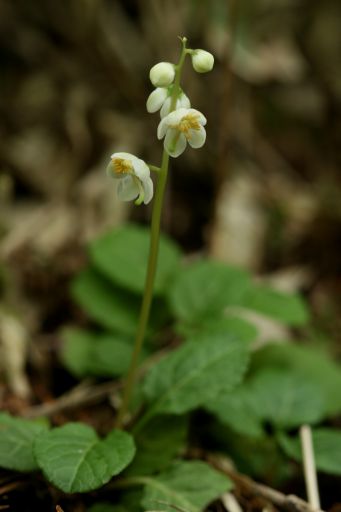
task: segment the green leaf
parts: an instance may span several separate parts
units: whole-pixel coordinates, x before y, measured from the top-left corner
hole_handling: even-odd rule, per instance
[[[299,295],[283,293],[265,286],[259,286],[250,288],[243,298],[243,299],[240,305],[244,307],[258,312],[292,326],[299,326],[304,325],[308,322],[309,318],[308,310],[303,300]]]
[[[141,299],[121,288],[116,287],[111,284],[97,272],[93,269],[89,267],[76,276],[72,283],[71,289],[71,293],[74,299],[89,315],[93,319],[99,324],[109,330],[113,330],[131,336],[135,336],[141,305]],[[153,301],[151,311],[149,326],[147,330],[147,335],[157,330],[166,322],[168,313],[164,301],[159,298]]]
[[[295,371],[310,380],[314,381],[324,393],[326,402],[326,412],[330,415],[335,415],[341,412],[341,366],[335,362],[329,354],[324,349],[303,345],[298,345],[291,342],[280,344],[270,344],[255,353],[252,360],[252,365],[256,371],[260,368],[270,367]]]
[[[336,430],[325,428],[312,430],[312,435],[314,450],[316,466],[318,470],[328,473],[341,476],[341,430]],[[283,434],[277,437],[281,446],[287,455],[300,462],[302,461],[302,457],[300,441],[299,437],[291,438]]]
[[[135,332],[139,313],[140,301],[122,289],[116,288],[108,283],[102,276],[92,269],[88,268],[80,273],[76,277],[72,283],[71,292],[74,299],[77,303],[81,305],[88,314],[101,325],[107,328],[116,330],[126,334],[132,334]]]
[[[151,369],[144,382],[144,392],[148,400],[153,403],[147,415],[158,413],[170,413],[181,414],[208,402],[220,393],[230,391],[240,383],[248,365],[249,357],[247,345],[236,338],[220,333],[214,333],[207,335],[203,334],[185,343],[158,363]]]
[[[201,326],[200,330],[208,335],[214,333],[219,333],[222,335],[234,336],[242,342],[246,342],[247,343],[253,341],[257,337],[258,331],[256,327],[251,323],[243,319],[231,315],[227,315],[217,319],[205,321]]]
[[[110,334],[103,334],[95,333],[76,328],[69,328],[64,330],[62,334],[63,342],[61,357],[66,367],[77,377],[92,376],[112,377],[123,375],[127,370],[130,363],[132,351],[131,340],[125,339],[122,335]]]
[[[150,229],[140,226],[131,224],[110,232],[93,242],[90,247],[90,256],[92,261],[98,270],[110,279],[114,283],[135,293],[143,293],[148,259],[150,238]],[[157,294],[163,293],[177,269],[180,257],[180,252],[177,246],[166,236],[162,235],[160,241],[158,264],[154,287],[154,292]]]
[[[262,426],[262,422],[257,413],[256,407],[259,406],[252,399],[248,390],[245,386],[241,386],[230,393],[224,393],[211,400],[205,405],[205,409],[216,416],[223,424],[227,425],[236,432],[253,438],[258,438],[263,437],[264,433]]]
[[[207,505],[224,493],[232,488],[232,482],[224,475],[215,470],[205,463],[200,461],[193,462],[180,462],[176,464],[171,468],[163,473],[155,477],[148,477],[144,478],[146,485],[144,496],[142,502],[142,506],[147,510],[155,510],[161,508],[166,511],[174,511],[171,505],[180,507],[187,512],[199,512],[204,509]],[[162,500],[162,504],[157,502]]]
[[[262,420],[268,421],[278,428],[293,428],[299,426],[303,423],[314,423],[320,420],[325,416],[326,410],[326,406],[324,394],[316,383],[293,371],[265,369],[253,377],[246,385],[249,391],[249,400],[252,400],[254,409]]]
[[[95,431],[87,425],[79,423],[70,423],[60,427],[56,428],[38,437],[34,444],[34,451],[37,462],[48,480],[65,492],[70,493],[91,491],[100,487],[106,483],[115,475],[121,472],[131,461],[135,453],[133,438],[126,432],[115,430],[111,431],[105,439],[99,439]]]
[[[189,324],[198,322],[201,324],[204,319],[209,319],[220,314],[224,310],[226,306],[231,305],[239,304],[250,285],[250,280],[248,274],[240,269],[229,267],[221,263],[212,261],[201,261],[191,265],[184,269],[177,275],[174,283],[169,292],[169,300],[171,308],[175,316],[180,320]]]
[[[33,453],[33,446],[34,440],[45,432],[49,428],[47,423],[29,420],[13,417],[6,413],[0,413],[0,467],[12,470],[24,472],[33,471],[38,469]]]
[[[166,468],[174,459],[178,455],[185,445],[188,427],[188,419],[184,416],[167,416],[159,416],[150,421],[144,428],[139,431],[135,437],[135,441],[137,448],[137,452],[134,460],[125,473],[127,475],[149,475]]]

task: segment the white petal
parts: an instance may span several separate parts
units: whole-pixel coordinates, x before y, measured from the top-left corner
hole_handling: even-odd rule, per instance
[[[137,158],[136,159],[133,164],[134,170],[135,175],[142,181],[150,177],[150,172],[149,168],[145,162],[141,159]]]
[[[147,110],[149,113],[153,113],[159,110],[162,106],[167,98],[168,94],[168,92],[167,88],[159,87],[158,87],[150,94],[147,100],[146,106]]]
[[[133,156],[135,155],[125,152],[116,152],[111,155],[111,159],[119,158],[120,159],[126,159],[131,160],[137,157]]]
[[[149,177],[144,180],[143,181],[142,183],[144,191],[144,204],[148,204],[151,200],[153,196],[153,182],[150,177]]]
[[[176,111],[183,107],[187,108],[190,107],[190,102],[188,97],[184,94],[183,93],[179,99],[178,99],[176,103],[175,108]],[[160,113],[161,118],[165,117],[166,116],[170,113],[171,103],[171,97],[168,97],[163,105],[161,110]]]
[[[186,147],[186,139],[184,134],[175,129],[169,128],[167,131],[166,136],[164,142],[164,146],[168,154],[174,158],[175,158],[182,154]]]
[[[158,126],[157,133],[157,137],[159,140],[163,138],[165,136],[167,129],[168,126],[167,121],[168,116],[167,116],[161,120]]]
[[[169,114],[165,119],[167,119],[167,124],[170,126],[174,125],[178,125],[181,121],[183,117],[187,114],[188,114],[189,110],[181,107],[174,111]]]
[[[182,93],[180,97],[180,106],[184,108],[188,109],[192,106],[191,105],[190,101],[188,97],[185,93]]]
[[[205,142],[206,138],[206,130],[201,125],[199,130],[197,130],[191,129],[187,140],[189,144],[192,148],[199,148],[203,146]]]
[[[115,178],[118,176],[116,175],[112,160],[111,160],[107,166],[106,169],[106,173],[108,177]]]
[[[139,194],[139,190],[136,184],[131,176],[127,176],[122,179],[120,179],[117,183],[117,194],[119,199],[123,201],[130,201],[136,198]]]
[[[198,118],[199,123],[204,126],[207,122],[207,120],[203,114],[199,111],[195,109],[188,109],[188,113],[196,115]]]
[[[170,111],[171,103],[171,97],[168,97],[163,104],[163,105],[161,109],[160,114],[161,118],[162,118],[168,115]]]

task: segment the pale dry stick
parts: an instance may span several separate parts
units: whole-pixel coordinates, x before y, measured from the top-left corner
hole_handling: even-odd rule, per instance
[[[320,509],[320,502],[317,478],[315,460],[311,429],[309,425],[302,425],[300,429],[300,434],[303,462],[304,474],[308,500],[310,504],[313,509]]]
[[[225,492],[220,498],[223,505],[225,509],[229,512],[243,512],[243,510],[234,495],[230,492]]]

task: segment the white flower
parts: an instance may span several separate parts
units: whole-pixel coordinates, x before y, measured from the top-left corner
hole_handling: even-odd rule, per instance
[[[192,64],[195,71],[202,73],[208,72],[212,70],[214,63],[214,58],[212,54],[206,51],[201,49],[198,49],[193,52],[191,56],[192,60]]]
[[[185,93],[181,92],[179,98],[178,98],[175,106],[175,110],[179,109],[180,108],[185,108],[187,109],[191,107],[191,105],[190,101],[188,97]],[[171,105],[171,96],[168,96],[163,103],[160,113],[161,118],[165,117],[166,116],[170,113]]]
[[[123,201],[129,201],[137,199],[136,203],[140,205],[143,201],[146,205],[150,202],[153,196],[153,183],[150,177],[150,169],[144,161],[129,153],[122,152],[118,152],[111,155],[111,161],[107,167],[107,174],[117,180],[117,196]]]
[[[147,100],[146,105],[147,111],[150,113],[155,113],[156,111],[161,109],[160,113],[161,119],[170,113],[171,103],[171,97],[172,91],[165,87],[158,87],[150,94]],[[190,100],[184,92],[181,92],[174,109],[182,108],[191,108]]]
[[[157,111],[162,107],[168,96],[168,89],[165,87],[157,87],[149,96],[147,100],[146,106],[147,110],[149,113],[153,113]]]
[[[175,70],[174,65],[168,62],[160,62],[152,67],[149,74],[152,84],[156,87],[164,87],[169,85],[173,82],[175,75]]]
[[[159,140],[165,137],[164,142],[164,147],[169,155],[175,158],[182,154],[186,147],[187,141],[193,149],[202,147],[206,139],[206,132],[204,126],[206,123],[206,119],[202,113],[195,109],[180,108],[172,112],[162,119],[158,126],[157,135]]]

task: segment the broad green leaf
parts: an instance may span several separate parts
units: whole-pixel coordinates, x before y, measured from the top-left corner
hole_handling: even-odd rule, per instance
[[[262,420],[268,421],[278,428],[293,428],[305,423],[314,423],[320,420],[325,416],[326,408],[324,393],[314,381],[310,380],[296,372],[278,369],[274,370],[270,369],[265,369],[253,377],[246,385],[249,392],[249,398],[253,403],[253,408]]]
[[[267,367],[292,370],[313,381],[324,391],[326,402],[326,409],[328,414],[333,415],[337,414],[341,412],[341,366],[335,362],[327,352],[323,349],[305,345],[299,345],[289,342],[288,343],[268,345],[254,354],[252,361],[252,366],[256,370]]]
[[[113,330],[128,335],[135,335],[141,306],[141,299],[121,288],[116,287],[111,284],[97,272],[93,269],[89,267],[76,276],[72,283],[71,292],[74,299],[89,315],[93,319],[99,324],[109,330]],[[162,299],[158,298],[153,301],[147,334],[159,329],[164,324],[167,319],[168,314],[165,303]]]
[[[130,224],[118,229],[111,231],[92,243],[90,247],[90,256],[92,261],[98,270],[109,278],[114,283],[133,292],[142,293],[144,289],[149,250],[150,236],[150,229],[137,225]],[[155,280],[154,289],[156,295],[164,292],[177,269],[180,257],[180,252],[177,246],[167,237],[161,236],[158,261],[158,266]]]
[[[192,324],[201,323],[206,319],[211,319],[212,317],[219,317],[226,306],[231,305],[239,304],[250,285],[250,280],[247,273],[239,269],[230,267],[218,262],[210,261],[201,261],[191,265],[179,272],[169,292],[169,300],[171,308],[176,318],[186,323]]]
[[[63,344],[61,356],[66,367],[77,377],[90,376],[112,377],[124,374],[127,370],[130,363],[132,352],[132,342],[121,335],[108,333],[104,334],[96,333],[76,328],[69,328],[64,330],[62,334],[63,340]]]
[[[207,334],[215,332],[220,332],[230,336],[234,335],[242,341],[249,342],[253,341],[257,336],[258,332],[256,327],[251,323],[243,319],[236,317],[237,316],[224,315],[219,318],[209,319],[203,319],[203,323],[194,325],[180,324],[177,327],[177,331],[181,334],[187,337],[193,337],[197,334],[203,333]]]
[[[227,425],[236,432],[253,438],[259,438],[263,436],[264,432],[262,426],[262,422],[257,412],[258,403],[254,403],[246,386],[242,386],[229,393],[224,393],[211,400],[204,406],[206,410],[215,415],[223,424]]]
[[[180,452],[184,448],[188,429],[188,419],[184,416],[166,416],[154,417],[144,428],[139,431],[135,437],[135,441],[137,449],[136,455],[132,463],[124,474],[128,475],[149,475],[166,468]]]
[[[328,473],[341,476],[341,430],[336,430],[325,428],[321,428],[312,430],[312,434],[314,450],[316,466],[318,470]],[[302,457],[300,441],[298,437],[291,438],[283,434],[278,437],[281,446],[288,456],[289,456],[300,462],[302,461]]]
[[[33,446],[34,440],[48,430],[48,423],[29,420],[13,417],[6,413],[0,413],[0,467],[12,470],[24,472],[33,471],[38,468],[33,452]]]
[[[249,289],[249,290],[244,296],[240,305],[248,309],[253,310],[292,326],[299,326],[304,325],[308,322],[309,318],[308,310],[302,298],[296,294],[283,293],[265,286],[256,286]]]
[[[144,384],[144,392],[148,400],[152,403],[151,408],[146,414],[150,416],[156,413],[170,413],[181,414],[208,402],[224,391],[230,391],[240,383],[248,365],[249,357],[247,345],[236,338],[220,333],[213,333],[208,335],[204,334],[186,342],[154,366],[147,375]]]
[[[180,507],[187,512],[200,512],[210,503],[224,493],[232,488],[232,482],[224,475],[215,470],[205,463],[200,461],[194,461],[192,462],[179,462],[163,473],[157,476],[144,478],[146,486],[142,504],[145,510],[156,510],[161,508],[166,511],[174,511],[171,505]],[[162,506],[158,501],[162,502]]]
[[[60,427],[56,428],[36,438],[34,445],[34,453],[39,466],[48,480],[66,493],[85,492],[99,488],[124,469],[131,461],[135,453],[135,448],[133,439],[128,433],[117,430],[112,430],[105,439],[99,439],[95,431],[87,425],[79,423],[70,423]]]
[[[116,330],[126,334],[132,334],[135,332],[138,318],[140,302],[136,297],[132,296],[124,290],[115,287],[109,284],[102,276],[92,269],[88,268],[80,273],[76,277],[72,283],[71,293],[75,301],[82,306],[89,315],[101,325],[107,328]]]

